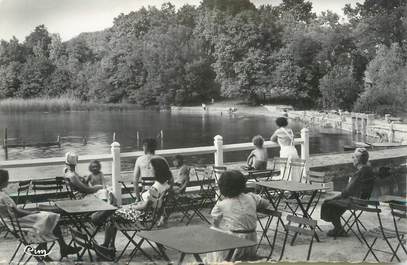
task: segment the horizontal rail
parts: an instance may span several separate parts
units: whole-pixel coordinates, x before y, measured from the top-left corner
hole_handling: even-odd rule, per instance
[[[63,157],[58,157],[56,158],[26,159],[27,160],[14,160],[0,161],[0,168],[18,168],[42,166],[52,166],[64,164],[65,158]],[[156,154],[166,157],[173,156],[178,154],[187,155],[196,155],[213,154],[216,152],[216,148],[213,146],[203,146],[199,147],[183,148],[173,149],[157,150]],[[232,144],[223,145],[223,151],[226,152],[240,151],[249,150],[253,149],[253,144],[250,142],[246,143],[242,143]],[[113,160],[112,154],[101,154],[97,155],[86,155],[80,156],[80,163],[86,163],[96,159],[102,162],[108,162]],[[134,159],[142,155],[144,153],[141,151],[137,151],[135,152],[130,152],[120,153],[120,158],[125,159]],[[263,145],[267,148],[275,148],[279,147],[279,145],[270,141],[266,141]],[[295,145],[301,145],[304,141],[300,138],[296,138],[294,142]]]

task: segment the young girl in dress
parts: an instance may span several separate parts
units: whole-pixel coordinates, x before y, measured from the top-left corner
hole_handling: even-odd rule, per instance
[[[257,148],[251,152],[247,159],[247,164],[249,169],[264,170],[268,169],[267,168],[267,164],[268,156],[267,149],[263,147],[264,141],[263,137],[261,135],[257,135],[252,138],[253,145]]]
[[[298,153],[294,145],[294,134],[291,128],[287,128],[288,124],[287,118],[283,117],[276,118],[276,123],[279,128],[274,132],[270,139],[273,142],[277,142],[280,146],[280,158],[288,158],[288,162],[292,159],[299,159]],[[296,172],[291,172],[290,176],[284,175],[286,176],[280,176],[285,179],[289,178],[290,180],[299,181],[300,177]],[[281,173],[285,172],[285,174],[288,174],[288,170],[281,169]],[[294,176],[298,179],[292,179],[292,176]]]
[[[39,211],[29,211],[24,209],[18,208],[14,201],[2,190],[8,186],[9,180],[9,176],[8,171],[0,169],[0,216],[11,228],[11,224],[9,221],[9,216],[17,215],[18,220],[23,231],[39,236],[39,237],[51,239],[57,238],[57,241],[60,247],[60,256],[65,257],[68,255],[77,253],[80,249],[80,248],[68,246],[64,240],[62,234],[60,227],[57,225],[60,218],[59,214],[51,212]],[[37,249],[45,249],[47,248],[46,244],[40,244]],[[49,257],[45,257],[45,260],[49,260]]]
[[[213,219],[213,226],[216,228],[241,238],[243,238],[257,242],[257,235],[256,231],[257,225],[257,210],[267,208],[270,203],[266,200],[262,199],[259,195],[251,193],[244,193],[246,184],[246,181],[242,173],[238,171],[226,171],[220,176],[218,184],[220,191],[224,198],[223,200],[217,202],[212,210],[211,215]],[[237,249],[234,253],[231,261],[246,260],[254,260],[258,258],[256,254],[256,246],[252,247]],[[227,255],[227,252],[218,252],[213,255],[209,255],[208,259],[216,259],[210,262],[223,262]]]
[[[164,158],[158,156],[151,158],[150,162],[152,169],[152,173],[155,179],[154,184],[147,190],[141,194],[142,199],[141,201],[124,206],[118,210],[111,216],[105,231],[105,237],[104,242],[101,246],[96,246],[98,254],[103,258],[110,260],[114,260],[115,239],[117,232],[114,222],[123,223],[133,222],[134,223],[140,222],[142,215],[145,214],[145,210],[161,206],[157,204],[162,201],[164,194],[171,188],[170,183],[172,179],[172,175],[167,162]]]

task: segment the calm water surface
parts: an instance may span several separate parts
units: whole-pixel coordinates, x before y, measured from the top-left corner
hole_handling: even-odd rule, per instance
[[[82,112],[42,113],[8,114],[0,113],[1,139],[4,135],[4,128],[8,128],[8,137],[13,141],[30,143],[55,141],[58,135],[61,137],[61,147],[28,148],[17,148],[9,149],[9,160],[54,157],[61,157],[68,151],[75,151],[80,155],[109,153],[113,133],[116,132],[116,138],[121,145],[122,152],[142,150],[136,136],[137,130],[141,138],[148,137],[157,137],[162,129],[164,135],[163,142],[158,138],[159,148],[164,149],[212,145],[214,135],[223,135],[224,144],[245,142],[249,142],[254,135],[259,134],[266,138],[270,137],[276,128],[274,118],[265,116],[235,115],[184,114],[165,112],[143,111],[101,111]],[[310,150],[312,154],[343,151],[343,145],[351,143],[351,135],[334,129],[325,129],[311,128],[310,133]],[[15,176],[26,174],[35,175],[48,173],[60,175],[63,165],[58,170],[46,168],[48,169],[12,170]],[[225,153],[225,161],[238,161],[245,160],[248,152]],[[194,163],[201,162],[210,164],[213,156],[200,156],[198,157],[188,157],[187,162]],[[303,124],[291,121],[290,125],[298,138]],[[132,168],[132,161],[123,162],[123,170]],[[278,155],[278,149],[269,151],[271,155]],[[104,171],[110,172],[110,165],[104,165]],[[0,159],[4,160],[4,154],[3,149],[0,153]],[[82,140],[85,136],[88,144],[83,145]],[[82,165],[82,170],[86,170],[86,165]]]

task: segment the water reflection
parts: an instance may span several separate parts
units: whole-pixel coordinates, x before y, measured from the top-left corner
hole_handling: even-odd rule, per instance
[[[136,140],[138,131],[140,140],[147,137],[157,137],[159,146],[167,149],[187,147],[212,145],[214,135],[223,135],[224,144],[243,142],[249,142],[254,135],[260,134],[268,140],[276,128],[274,118],[265,116],[214,114],[184,114],[164,112],[142,111],[92,111],[88,112],[34,113],[16,114],[10,115],[0,114],[0,123],[3,129],[8,128],[8,137],[29,142],[45,142],[54,141],[59,134],[62,140],[61,147],[31,148],[18,148],[9,150],[9,160],[52,157],[61,157],[68,151],[76,151],[80,155],[109,153],[114,131],[121,146],[122,152],[141,150],[140,142]],[[310,153],[335,152],[342,151],[345,144],[350,144],[352,136],[337,130],[323,131],[316,129],[310,129]],[[248,152],[225,153],[225,161],[232,161],[245,160]],[[211,162],[212,156],[194,156],[187,158],[187,162]],[[293,121],[289,124],[293,128],[296,137],[300,137],[300,130],[303,126],[300,122]],[[132,161],[124,162],[122,166],[128,169],[132,169]],[[278,150],[269,150],[271,156],[278,155]],[[87,137],[87,144],[83,146],[82,137]],[[110,165],[104,165],[106,171],[110,171]],[[164,136],[161,143],[160,133],[162,129]],[[4,159],[4,152],[0,152],[0,159]],[[54,172],[60,174],[62,167]],[[3,138],[3,130],[0,130],[0,137]]]

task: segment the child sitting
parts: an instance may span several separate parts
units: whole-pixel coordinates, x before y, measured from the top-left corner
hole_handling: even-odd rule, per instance
[[[177,176],[174,182],[173,188],[173,192],[177,194],[183,193],[185,190],[190,180],[190,168],[184,164],[183,158],[184,157],[180,155],[176,155],[173,161],[174,166],[177,168],[178,172]]]
[[[94,160],[90,162],[89,167],[90,174],[85,178],[85,182],[89,187],[102,186],[103,188],[97,191],[94,195],[99,198],[105,200],[107,200],[109,192],[106,186],[104,175],[101,171],[101,164],[98,160]]]
[[[257,135],[252,138],[253,145],[257,148],[251,152],[247,159],[247,161],[248,169],[265,170],[267,169],[267,164],[268,156],[267,149],[263,147],[264,141],[263,137],[260,135]]]
[[[94,160],[90,162],[89,167],[90,174],[86,177],[86,184],[87,184],[92,187],[97,185],[101,185],[105,188],[106,187],[103,173],[101,171],[101,165],[99,161],[98,160]]]
[[[226,171],[220,176],[218,184],[220,192],[224,197],[223,201],[218,201],[212,210],[211,214],[213,218],[213,225],[214,227],[232,234],[238,237],[254,241],[257,241],[257,235],[256,231],[257,225],[257,210],[269,207],[269,202],[263,199],[258,195],[251,193],[244,193],[246,185],[246,181],[242,173],[238,171]],[[241,248],[235,251],[231,261],[244,260],[253,260],[257,259],[256,251],[256,247]],[[214,254],[216,259],[212,262],[223,262],[228,252],[218,252]]]

